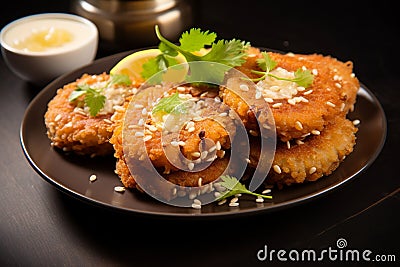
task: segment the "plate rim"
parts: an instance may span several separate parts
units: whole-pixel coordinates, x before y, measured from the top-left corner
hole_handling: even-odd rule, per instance
[[[382,105],[376,96],[365,84],[360,81],[360,89],[365,90],[368,95],[379,110],[383,124],[382,127],[382,136],[379,143],[374,152],[368,159],[366,163],[352,175],[347,177],[341,181],[336,182],[324,188],[320,189],[315,192],[286,201],[264,207],[257,207],[233,211],[229,210],[215,213],[182,213],[158,211],[149,211],[137,210],[125,207],[117,206],[97,200],[76,192],[65,185],[56,181],[44,172],[35,162],[32,158],[24,141],[24,135],[25,119],[37,102],[52,90],[57,91],[56,84],[64,80],[73,73],[78,72],[82,72],[93,64],[98,64],[122,57],[136,51],[142,50],[148,48],[139,48],[118,53],[97,59],[91,63],[60,76],[44,87],[29,103],[23,115],[19,131],[20,145],[25,156],[31,167],[45,180],[54,186],[60,191],[80,201],[91,204],[98,207],[101,207],[125,213],[127,212],[141,216],[159,217],[166,218],[208,218],[217,218],[242,217],[246,215],[263,214],[269,212],[274,212],[279,210],[303,204],[332,192],[351,181],[369,168],[375,161],[383,149],[386,142],[387,134],[387,118]],[[280,51],[264,48],[260,48],[270,51]]]

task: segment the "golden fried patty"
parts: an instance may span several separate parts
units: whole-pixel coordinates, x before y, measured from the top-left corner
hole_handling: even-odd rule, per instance
[[[325,128],[319,135],[312,135],[303,139],[303,141],[293,142],[278,142],[276,151],[271,169],[266,179],[266,183],[271,184],[275,184],[281,187],[285,185],[298,184],[307,181],[315,181],[323,176],[331,174],[339,165],[353,150],[356,140],[356,135],[357,129],[352,122],[344,117],[335,117]],[[250,166],[254,167],[257,166],[260,153],[259,141],[252,141],[250,160]]]
[[[215,109],[208,105],[217,104],[214,99],[209,97],[201,98],[192,96],[194,90],[191,86],[179,88],[180,97],[194,104],[184,110],[185,114],[178,114],[169,121],[169,113],[162,116],[152,113],[153,108],[163,99],[171,97],[177,92],[177,88],[164,92],[158,87],[143,90],[130,100],[130,104],[125,104],[122,109],[117,111],[113,117],[115,128],[110,141],[114,148],[114,155],[117,159],[116,172],[125,186],[131,188],[137,185],[128,167],[130,160],[141,161],[144,157],[148,157],[155,169],[164,175],[166,179],[183,186],[197,185],[198,176],[204,174],[204,184],[219,177],[213,164],[207,169],[196,171],[196,166],[202,166],[215,161],[224,162],[225,150],[230,149],[231,141],[229,131],[234,135],[235,127],[232,121],[223,110]],[[183,158],[189,160],[183,168],[173,164],[173,160],[184,162]],[[183,118],[183,124],[179,125],[182,121],[175,121]],[[163,97],[154,97],[161,94]],[[216,163],[219,167],[222,163]],[[181,156],[185,158],[178,157],[177,153]],[[186,172],[182,169],[191,170]],[[215,176],[210,174],[215,172]],[[151,100],[152,95],[155,99]]]
[[[243,86],[244,82],[237,79],[232,80],[227,86],[223,86],[220,95],[224,102],[235,110],[249,129],[257,130],[257,122],[254,115],[259,107],[253,107],[253,112],[249,108],[250,103],[246,103],[241,95],[246,95],[247,99],[251,98],[263,97],[271,109],[275,120],[276,132],[279,139],[283,141],[299,138],[311,133],[322,131],[327,124],[336,117],[346,115],[353,107],[359,87],[359,82],[353,73],[353,66],[351,62],[342,62],[332,57],[315,54],[310,55],[294,54],[282,54],[268,51],[269,57],[277,63],[277,76],[293,74],[297,69],[308,70],[314,75],[312,84],[307,88],[296,86],[293,82],[279,81],[271,77],[259,82],[255,82],[256,86]],[[261,77],[250,70],[261,70],[258,66],[256,60],[262,57],[260,50],[256,48],[250,48],[247,60],[242,66],[235,68],[252,78]],[[236,87],[235,93],[228,88]],[[257,96],[256,89],[260,91]]]
[[[105,155],[113,153],[113,148],[109,141],[112,135],[113,127],[112,121],[110,120],[117,105],[122,104],[126,95],[121,95],[119,102],[112,107],[112,111],[106,112],[99,112],[95,117],[91,116],[81,101],[70,102],[69,98],[72,92],[81,84],[85,84],[89,86],[94,86],[98,84],[106,83],[110,77],[108,74],[104,73],[96,75],[84,74],[75,81],[68,84],[57,90],[56,95],[49,102],[44,118],[45,123],[47,130],[47,135],[51,141],[52,146],[62,149],[64,151],[72,151],[78,154],[82,154],[94,156],[97,155]],[[131,88],[123,88],[123,92],[129,94]]]

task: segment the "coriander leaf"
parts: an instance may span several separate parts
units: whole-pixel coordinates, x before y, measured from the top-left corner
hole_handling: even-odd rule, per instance
[[[160,71],[166,71],[168,68],[178,64],[178,62],[175,58],[170,56],[166,54],[161,54],[153,58],[152,58],[146,62],[142,65],[142,69],[141,76],[145,79],[147,80]],[[154,81],[152,82],[160,82],[161,80],[161,75],[160,77],[156,77]]]
[[[244,52],[246,44],[239,40],[234,39],[229,41],[224,40],[220,40],[212,45],[210,52],[200,58],[200,60],[205,61],[217,62],[223,64],[233,67],[242,65],[245,61],[244,57],[246,52]]]
[[[129,77],[128,75],[124,74],[112,74],[111,77],[110,84],[130,85],[132,84],[132,82]]]
[[[272,196],[268,195],[259,194],[251,191],[246,188],[245,185],[241,184],[237,178],[228,175],[224,175],[219,178],[223,181],[219,182],[221,186],[225,187],[227,190],[227,192],[222,192],[222,195],[217,199],[221,200],[235,195],[240,193],[241,194],[248,194],[264,198],[272,199]]]
[[[81,90],[77,89],[75,90],[69,95],[69,99],[67,99],[71,102],[75,101],[78,98],[86,93],[86,91],[85,90]]]
[[[172,49],[163,42],[160,42],[159,47],[158,45],[159,50],[163,52],[166,55],[170,55],[168,56],[174,57],[178,55],[178,52],[174,49]]]
[[[167,97],[161,98],[159,102],[153,107],[152,112],[153,115],[160,113],[165,114],[169,114],[173,112],[176,113],[184,113],[185,109],[181,106],[184,102],[184,100],[179,97],[179,94],[180,93],[176,92],[172,95]]]
[[[180,43],[180,48],[189,52],[193,52],[198,51],[202,48],[203,48],[207,45],[211,45],[215,40],[217,36],[215,33],[207,31],[201,31],[201,29],[197,28],[193,28],[188,32],[184,32],[181,36],[179,41]]]
[[[160,66],[159,61],[162,60],[163,60],[160,56],[156,56],[158,57],[152,58],[146,62],[142,65],[142,69],[141,76],[146,80],[153,76],[155,74],[162,70],[164,69],[161,69],[160,71],[159,66]]]
[[[262,58],[258,58],[256,61],[258,65],[263,71],[268,72],[272,70],[277,66],[277,62],[273,61],[267,52],[263,51],[262,53],[261,51]]]
[[[96,116],[99,111],[103,108],[105,103],[106,97],[97,91],[91,88],[86,91],[85,100],[84,100],[86,105],[89,107],[89,112],[92,117]]]
[[[298,85],[303,87],[306,88],[311,85],[313,81],[313,77],[312,73],[308,70],[303,70],[300,68],[296,70],[295,74],[295,78],[285,78],[274,75],[270,73],[268,73],[268,75],[276,79],[281,80],[289,81],[297,83]]]
[[[279,80],[282,80],[294,82],[303,87],[306,88],[312,84],[314,77],[310,70],[302,70],[301,68],[297,69],[295,73],[294,72],[295,78],[288,78],[280,77],[276,75],[270,73],[270,71],[276,68],[277,62],[271,59],[268,53],[263,51],[261,53],[263,57],[256,60],[258,67],[264,71],[251,70],[251,72],[257,74],[262,75],[258,78],[251,79],[249,80],[256,81],[264,80],[266,76],[269,76]]]
[[[313,82],[314,77],[310,70],[307,70],[297,69],[295,73],[295,78],[293,79],[297,84],[306,88],[312,84]]]

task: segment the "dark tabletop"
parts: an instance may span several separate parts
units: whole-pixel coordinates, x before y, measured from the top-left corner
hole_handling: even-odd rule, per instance
[[[347,241],[347,247],[361,251],[368,249],[383,259],[395,259],[398,267],[400,260],[398,241],[400,237],[400,177],[397,169],[400,131],[400,92],[398,64],[398,12],[388,1],[366,1],[354,5],[352,1],[326,2],[322,5],[300,2],[244,1],[240,4],[230,1],[197,1],[194,7],[193,26],[214,31],[222,38],[237,38],[250,41],[254,45],[284,51],[328,54],[344,61],[351,60],[354,64],[354,71],[361,82],[371,90],[383,107],[387,121],[388,129],[384,147],[374,162],[365,170],[349,182],[327,194],[307,202],[274,212],[209,220],[166,219],[116,211],[89,204],[65,194],[43,179],[29,164],[20,145],[19,132],[25,109],[41,88],[33,86],[16,77],[6,66],[4,60],[0,61],[1,119],[0,200],[0,266],[268,266],[281,263],[275,256],[273,262],[257,260],[257,253],[266,246],[270,250],[319,250],[338,247],[336,243],[341,237]],[[44,12],[70,12],[69,1],[34,1],[15,0],[1,6],[0,27],[13,20],[26,15]],[[120,51],[100,47],[97,58],[113,54]],[[368,262],[369,266],[392,266],[394,262],[374,262]],[[324,264],[339,264],[338,260],[333,261],[325,259]],[[365,261],[351,263],[358,266],[366,265]],[[303,266],[309,266],[312,262],[304,261]]]

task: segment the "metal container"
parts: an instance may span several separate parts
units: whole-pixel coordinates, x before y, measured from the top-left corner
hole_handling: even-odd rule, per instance
[[[156,24],[159,25],[161,33],[170,40],[176,41],[182,32],[186,30],[191,26],[192,20],[192,7],[190,1],[170,0],[71,0],[71,11],[92,21],[98,27],[100,42],[100,48],[109,51],[119,51],[157,45],[159,42],[156,36],[154,28]]]

